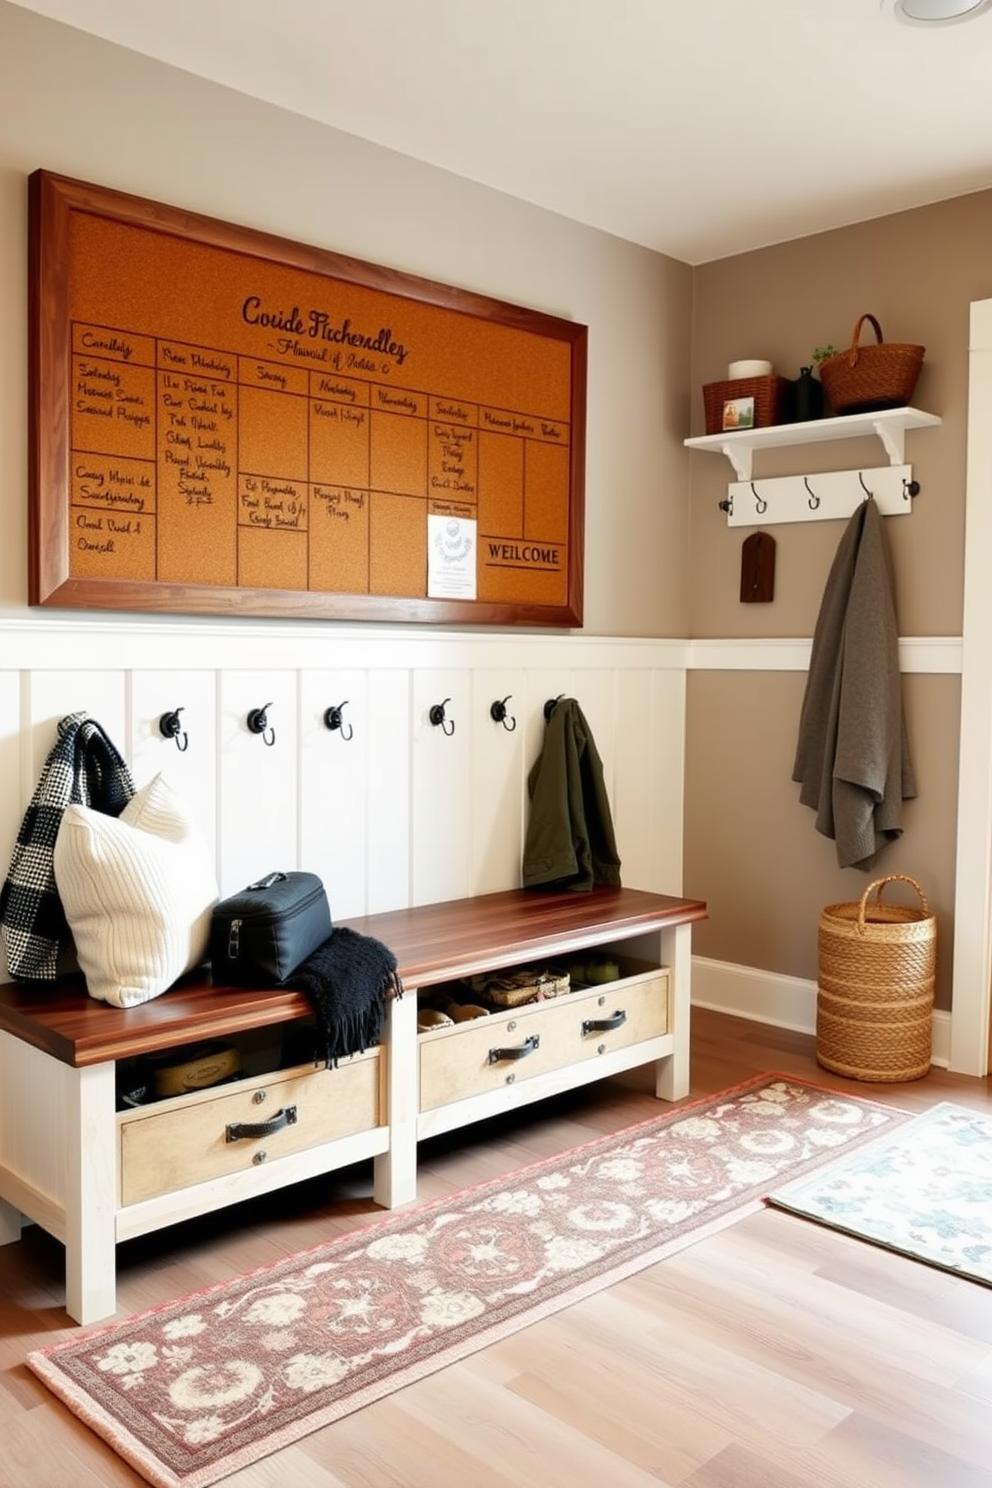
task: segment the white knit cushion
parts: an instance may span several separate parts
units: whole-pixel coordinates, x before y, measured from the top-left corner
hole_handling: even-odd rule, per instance
[[[169,783],[160,774],[135,794],[118,818],[78,804],[64,811],[54,851],[55,879],[90,995],[120,1007],[134,1006],[156,997],[206,957],[212,909],[219,896],[215,868],[206,839]]]

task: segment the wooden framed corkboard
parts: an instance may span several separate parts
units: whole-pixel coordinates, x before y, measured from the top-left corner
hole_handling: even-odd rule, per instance
[[[354,620],[581,626],[587,330],[585,326],[40,170],[30,177],[30,513],[29,598],[32,605]]]

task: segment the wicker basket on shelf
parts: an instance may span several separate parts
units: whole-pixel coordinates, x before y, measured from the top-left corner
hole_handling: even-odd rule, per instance
[[[723,420],[725,403],[743,398],[754,397],[754,427],[764,427],[789,422],[789,403],[792,387],[790,380],[781,376],[770,375],[703,384],[703,391],[706,434],[724,432]]]
[[[819,376],[827,399],[834,413],[839,414],[906,406],[910,403],[922,365],[925,349],[922,345],[885,343],[878,320],[872,314],[864,314],[855,324],[850,348],[823,359],[819,365]],[[864,322],[869,322],[877,338],[877,344],[859,344]]]
[[[859,902],[827,905],[821,913],[818,937],[818,979],[816,1033],[816,1060],[825,1068],[849,1078],[873,1082],[909,1081],[923,1077],[930,1070],[936,959],[936,923],[920,885],[907,875],[895,874],[869,884]],[[881,903],[884,886],[897,880],[911,884],[920,898],[919,908]]]

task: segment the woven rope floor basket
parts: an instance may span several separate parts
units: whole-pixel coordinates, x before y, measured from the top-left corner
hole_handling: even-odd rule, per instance
[[[872,1082],[903,1082],[924,1077],[930,1069],[936,960],[936,923],[920,885],[907,875],[894,874],[869,884],[859,902],[828,905],[821,912],[818,936],[818,981],[815,1055],[820,1066],[847,1077]],[[881,903],[882,889],[896,880],[910,884],[919,896],[920,908]]]

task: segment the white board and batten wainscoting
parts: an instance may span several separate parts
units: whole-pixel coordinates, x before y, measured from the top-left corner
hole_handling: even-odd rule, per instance
[[[192,806],[216,851],[221,893],[228,894],[274,869],[305,868],[323,877],[334,916],[344,918],[518,887],[527,816],[526,776],[542,747],[545,702],[561,695],[577,698],[602,755],[627,885],[664,893],[681,894],[683,749],[685,689],[684,643],[539,634],[439,633],[416,629],[369,631],[315,624],[196,622],[44,617],[32,622],[0,621],[0,848],[5,864],[62,716],[82,709],[98,720],[129,762],[139,786],[162,769]],[[161,716],[180,707],[186,750],[160,732]],[[270,733],[250,733],[247,715],[265,707]],[[342,728],[329,730],[323,715],[342,704]],[[491,718],[491,705],[506,699],[505,724]],[[430,710],[444,703],[445,726],[430,723]]]

